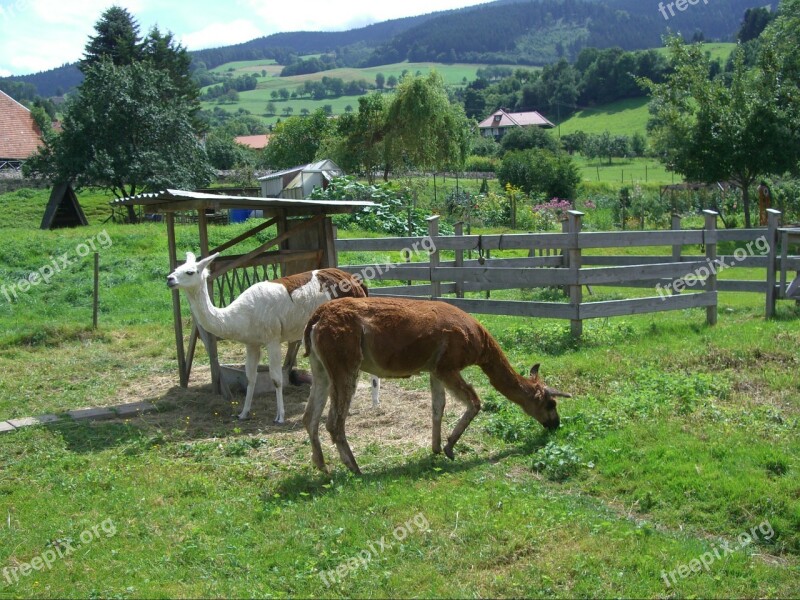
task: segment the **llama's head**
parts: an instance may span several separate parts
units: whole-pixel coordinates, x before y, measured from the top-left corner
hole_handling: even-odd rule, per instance
[[[167,285],[172,289],[198,289],[203,283],[205,279],[204,272],[207,267],[219,254],[217,253],[198,261],[193,253],[187,251],[186,262],[180,266],[167,277]]]
[[[535,364],[531,369],[529,378],[526,378],[528,393],[526,399],[521,404],[524,411],[542,424],[547,429],[557,429],[560,425],[560,419],[557,410],[556,398],[561,397],[570,398],[571,394],[565,393],[546,386],[538,374],[540,364]]]

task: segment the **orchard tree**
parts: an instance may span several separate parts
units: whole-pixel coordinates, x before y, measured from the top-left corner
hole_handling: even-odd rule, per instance
[[[669,43],[673,71],[662,84],[644,81],[652,96],[648,129],[651,134],[654,149],[668,168],[691,180],[710,183],[726,180],[734,181],[741,189],[746,228],[751,227],[750,208],[750,188],[756,181],[770,174],[779,174],[797,166],[796,122],[786,114],[798,100],[781,95],[784,71],[780,62],[780,52],[768,49],[767,54],[773,58],[767,68],[748,70],[745,65],[743,49],[734,50],[733,65],[729,87],[722,78],[709,79],[709,61],[700,45],[687,46],[680,38],[672,38]],[[788,4],[797,8],[797,1]]]
[[[321,108],[306,117],[290,117],[276,125],[269,143],[265,149],[265,161],[271,168],[283,169],[310,163],[314,161],[324,139],[331,135],[332,121]]]

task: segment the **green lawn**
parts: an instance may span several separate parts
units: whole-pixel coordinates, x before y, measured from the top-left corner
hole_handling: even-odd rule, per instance
[[[333,472],[326,477],[311,468],[308,442],[300,421],[307,387],[288,392],[286,426],[272,425],[273,398],[256,397],[254,420],[240,424],[229,417],[237,409],[209,393],[205,353],[199,349],[190,389],[177,388],[164,225],[102,225],[103,197],[80,197],[90,215],[90,227],[50,232],[37,230],[47,192],[1,195],[0,284],[16,281],[58,255],[104,233],[114,242],[101,253],[101,327],[91,331],[90,266],[82,260],[11,302],[0,296],[0,418],[146,399],[158,404],[158,414],[81,426],[67,422],[0,435],[0,597],[269,597],[797,597],[800,593],[800,357],[800,310],[792,303],[780,301],[777,319],[763,320],[763,295],[721,293],[719,325],[706,327],[702,309],[590,321],[580,342],[571,339],[565,321],[480,316],[520,371],[539,361],[546,383],[574,394],[560,403],[562,428],[549,434],[491,388],[482,372],[471,368],[465,374],[482,396],[484,409],[458,443],[454,462],[431,454],[427,377],[384,383],[381,411],[370,409],[367,390],[357,397],[348,420],[348,436],[365,476],[354,477],[342,466],[323,430],[323,449]],[[553,290],[493,291],[492,298],[557,299]],[[178,227],[179,251],[197,250],[195,227]],[[244,224],[210,229],[212,245],[248,228]],[[623,297],[643,291],[596,287],[593,299]],[[242,348],[223,342],[223,354],[241,359]],[[460,411],[450,403],[445,420],[452,427]],[[741,278],[764,275],[757,270],[741,270]]]
[[[555,131],[563,135],[580,131],[591,134],[601,134],[607,130],[616,135],[632,135],[637,132],[646,135],[646,127],[649,116],[648,110],[649,98],[641,98],[627,99],[592,108],[582,110],[563,122]]]
[[[584,182],[606,182],[621,185],[648,184],[665,184],[678,183],[682,182],[682,177],[666,170],[663,164],[652,158],[633,158],[627,159],[613,158],[610,164],[607,159],[587,159],[581,155],[574,155],[574,159]]]

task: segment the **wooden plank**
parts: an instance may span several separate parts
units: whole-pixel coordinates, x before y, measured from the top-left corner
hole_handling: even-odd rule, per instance
[[[704,238],[703,231],[688,230],[674,231],[669,230],[665,231],[634,231],[612,232],[595,232],[579,233],[578,242],[582,249],[591,248],[611,248],[616,247],[620,248],[642,246],[664,246],[700,244],[715,241],[710,238]]]
[[[221,252],[249,238],[267,228],[277,223],[277,218],[272,218],[254,227],[240,235],[235,237],[228,241],[210,250],[210,254]]]
[[[646,298],[586,303],[580,306],[579,313],[581,319],[614,317],[674,310],[680,310],[690,308],[714,306],[717,302],[717,292],[701,292],[701,293],[659,296]]]
[[[595,268],[591,269],[581,269],[578,274],[579,285],[603,285],[613,283],[622,284],[643,279],[679,279],[691,274],[701,267],[708,269],[706,261],[687,263],[669,263],[650,265],[643,265]]]
[[[470,313],[547,318],[570,319],[577,317],[577,311],[568,304],[541,302],[509,301],[493,300],[446,298],[440,298],[440,300],[456,306]]]
[[[280,234],[276,237],[268,241],[252,251],[239,257],[232,262],[224,263],[216,269],[212,270],[212,277],[216,278],[233,269],[248,265],[250,260],[262,253],[267,248],[283,243],[291,237],[299,232],[315,225],[325,218],[325,215],[317,215]]]
[[[179,290],[173,288],[172,296],[174,332],[176,341],[177,361],[178,361],[180,386],[185,388],[188,387],[188,371],[186,365],[186,359],[183,336],[181,309],[181,303]],[[174,215],[171,213],[167,213],[166,220],[168,243],[168,252],[171,272],[177,268],[177,259]]]
[[[430,298],[432,293],[432,286],[429,284],[421,285],[384,286],[380,287],[370,287],[369,292],[371,296],[391,296],[400,297],[404,296],[417,297],[425,297]],[[454,294],[457,292],[455,283],[442,283],[441,288],[441,294]]]
[[[506,284],[510,287],[542,287],[566,285],[574,282],[574,275],[568,269],[530,269],[508,268],[489,268],[485,267],[473,267],[455,268],[441,267],[433,271],[431,275],[434,281],[451,281],[460,280],[466,283]]]
[[[391,238],[364,238],[336,239],[336,246],[337,252],[366,251],[399,251],[405,249],[422,248],[422,237],[393,237]]]
[[[389,280],[417,280],[430,281],[430,275],[431,271],[429,266],[417,266],[417,263],[401,264],[394,263],[384,264],[348,265],[338,267],[348,273],[357,273],[363,275],[364,279]]]
[[[729,229],[717,230],[717,242],[739,241],[744,242],[754,241],[765,237],[767,232],[764,228],[758,229]]]
[[[439,250],[477,250],[479,246],[486,250],[538,249],[559,249],[571,246],[575,239],[568,234],[540,233],[542,234],[526,234],[476,235],[456,237],[447,237],[441,236],[434,238],[433,242]]]

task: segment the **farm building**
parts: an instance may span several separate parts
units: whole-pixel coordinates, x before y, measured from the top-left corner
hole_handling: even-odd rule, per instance
[[[18,170],[24,161],[36,151],[41,142],[41,132],[28,109],[0,90],[0,170],[9,169]]]
[[[535,127],[552,128],[556,126],[537,111],[515,113],[507,112],[501,108],[481,122],[479,126],[482,136],[487,137],[491,136],[499,140],[509,129],[517,127]]]
[[[315,187],[325,189],[330,181],[335,177],[343,175],[343,172],[337,164],[331,160],[326,159],[315,163],[299,166],[286,170],[273,173],[260,178],[262,197],[301,199],[307,198]]]

